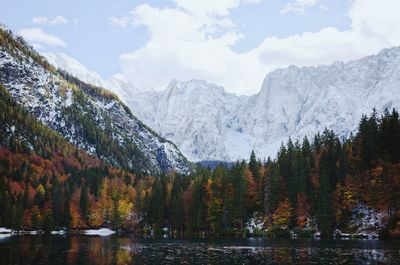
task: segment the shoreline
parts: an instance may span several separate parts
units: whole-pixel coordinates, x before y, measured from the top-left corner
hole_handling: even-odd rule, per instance
[[[332,238],[321,238],[318,232],[314,233],[313,236],[300,236],[290,231],[291,236],[266,236],[251,234],[244,236],[216,236],[194,237],[173,237],[165,235],[157,237],[146,235],[138,235],[133,232],[117,230],[117,231],[108,228],[88,229],[64,229],[54,230],[47,233],[41,230],[21,230],[19,231],[6,228],[0,228],[0,239],[14,236],[35,235],[39,236],[58,235],[62,235],[75,236],[79,235],[84,236],[98,236],[105,237],[112,236],[135,235],[139,238],[168,239],[232,239],[244,239],[248,238],[267,239],[286,239],[295,240],[299,239],[332,240],[376,240],[389,241],[397,238],[386,238],[380,237],[376,234],[345,234],[343,233],[334,235]]]

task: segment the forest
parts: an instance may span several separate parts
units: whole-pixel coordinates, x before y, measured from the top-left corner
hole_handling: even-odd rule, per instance
[[[172,237],[245,236],[251,233],[260,236],[288,236],[293,231],[300,236],[312,235],[318,231],[321,237],[331,238],[338,230],[352,232],[349,225],[354,217],[354,211],[362,206],[382,215],[382,225],[378,230],[380,237],[400,237],[400,120],[397,110],[387,110],[379,117],[375,110],[368,116],[363,116],[359,123],[358,131],[344,140],[328,129],[312,138],[305,137],[302,141],[289,141],[281,147],[275,159],[259,160],[253,151],[248,161],[238,161],[232,165],[222,164],[213,169],[198,166],[195,172],[190,175],[180,175],[173,172],[167,175],[149,176],[116,168],[89,155],[68,143],[62,136],[43,125],[14,102],[5,89],[1,87],[0,108],[0,226],[20,230],[41,230],[46,233],[56,229],[79,229],[109,227],[116,230],[144,235],[161,236],[165,234]],[[262,224],[254,231],[249,231],[248,220]]]

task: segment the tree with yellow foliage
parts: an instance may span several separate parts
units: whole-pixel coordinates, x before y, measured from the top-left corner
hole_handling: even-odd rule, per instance
[[[281,201],[272,216],[272,221],[274,226],[278,228],[284,229],[288,229],[291,219],[293,210],[292,209],[289,200],[286,196],[283,201]]]

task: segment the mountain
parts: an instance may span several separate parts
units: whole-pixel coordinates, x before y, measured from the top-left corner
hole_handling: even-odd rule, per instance
[[[382,50],[379,54],[347,62],[336,62],[332,64],[313,67],[301,67],[291,66],[285,69],[278,69],[268,74],[263,83],[260,92],[250,97],[238,96],[224,92],[223,88],[205,81],[195,80],[184,82],[173,81],[166,90],[156,92],[141,92],[127,99],[128,105],[136,115],[142,119],[163,136],[175,142],[185,155],[193,161],[208,160],[217,160],[232,161],[248,157],[253,148],[258,157],[274,156],[282,143],[287,141],[290,137],[295,140],[321,132],[326,128],[335,132],[342,137],[348,136],[357,129],[359,121],[363,114],[370,113],[374,107],[381,114],[385,108],[400,108],[400,46]],[[134,104],[129,104],[130,100],[134,100]]]
[[[254,146],[259,153],[268,154],[268,145],[274,145],[290,137],[297,139],[311,135],[326,128],[335,132],[342,137],[348,136],[357,129],[359,121],[363,114],[369,114],[375,107],[378,113],[382,113],[387,108],[400,108],[400,46],[389,49],[382,50],[379,54],[348,62],[336,62],[330,65],[314,67],[298,67],[292,66],[286,69],[279,69],[268,74],[263,83],[261,91],[256,95],[250,98],[239,110],[237,114],[237,123],[241,130],[250,134],[257,140]]]
[[[100,86],[105,87],[106,83],[98,73],[91,71],[81,63],[77,60],[62,53],[53,53],[47,52],[49,53],[43,53],[43,55],[47,60],[50,64],[57,68],[62,69],[77,78],[85,82],[96,86]]]
[[[381,114],[385,108],[400,108],[400,46],[382,50],[379,54],[347,62],[336,62],[330,65],[323,65],[315,67],[300,67],[292,66],[270,72],[264,80],[260,92],[252,96],[239,96],[225,92],[223,88],[203,80],[192,80],[184,82],[173,80],[165,90],[161,91],[140,88],[122,79],[113,82],[107,81],[110,88],[123,99],[133,113],[162,136],[174,142],[187,158],[193,161],[212,160],[234,161],[238,159],[248,158],[253,148],[258,157],[274,156],[282,143],[287,141],[290,137],[295,140],[312,135],[327,128],[344,137],[355,131],[362,115],[370,113],[374,107]]]
[[[137,114],[147,120],[155,130],[161,132],[166,138],[170,139],[176,143],[190,160],[216,160],[218,157],[221,160],[229,160],[227,154],[232,147],[231,143],[226,141],[227,137],[225,137],[231,133],[231,129],[226,125],[230,123],[230,114],[235,113],[241,101],[241,98],[225,92],[223,88],[205,81],[195,80],[184,82],[173,80],[165,91],[159,92],[148,92],[137,93],[135,97],[135,104],[128,104]]]
[[[0,151],[3,156],[0,173],[11,172],[13,166],[18,169],[18,164],[28,162],[20,159],[23,157],[29,157],[36,158],[37,165],[44,165],[37,162],[42,159],[49,159],[51,163],[57,164],[58,169],[54,170],[53,174],[63,174],[67,170],[73,170],[77,171],[92,168],[99,168],[103,167],[104,163],[96,158],[77,148],[70,143],[58,133],[43,124],[16,102],[5,88],[0,83],[0,109],[1,113],[0,118]],[[15,163],[4,163],[3,159],[7,159],[13,156],[19,157]],[[18,171],[16,175],[10,174],[8,175],[21,180],[27,173],[18,175]],[[28,169],[20,166],[19,174],[20,172]],[[52,169],[48,165],[47,170]],[[8,157],[3,155],[8,154]]]
[[[83,82],[67,73],[62,71],[58,71],[43,57],[36,52],[20,37],[14,36],[10,31],[1,26],[0,33],[0,82],[7,90],[15,101],[44,124],[59,133],[75,146],[115,166],[134,171],[155,174],[174,170],[180,173],[188,173],[191,169],[191,165],[172,142],[164,139],[150,129],[132,114],[126,105],[121,102],[116,95],[105,89]]]

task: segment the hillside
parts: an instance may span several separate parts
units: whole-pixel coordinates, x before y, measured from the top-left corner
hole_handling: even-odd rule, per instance
[[[22,38],[14,36],[12,32],[3,27],[0,31],[0,82],[9,92],[14,100],[47,126],[58,132],[66,139],[75,146],[114,166],[137,172],[156,174],[173,171],[180,173],[187,173],[192,169],[190,164],[173,143],[159,136],[135,117],[116,95],[102,88],[91,85],[81,81],[62,71],[58,71],[28,45]]]

